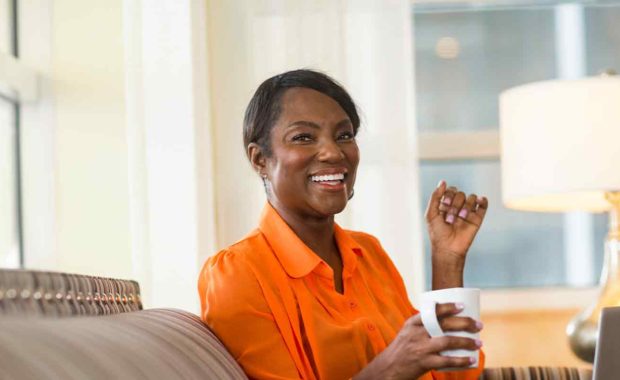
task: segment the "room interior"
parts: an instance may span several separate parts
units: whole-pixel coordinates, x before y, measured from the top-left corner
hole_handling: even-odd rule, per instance
[[[264,78],[292,68],[314,68],[334,76],[349,89],[364,116],[358,139],[362,155],[354,199],[337,221],[343,226],[377,235],[401,272],[411,299],[430,287],[429,249],[422,217],[429,195],[440,179],[488,197],[491,204],[488,219],[470,253],[465,285],[482,289],[483,340],[488,366],[562,366],[591,368],[591,364],[572,353],[566,329],[574,316],[597,300],[602,267],[615,273],[604,257],[610,207],[547,209],[505,206],[507,188],[502,156],[515,140],[502,140],[508,113],[500,109],[500,96],[526,83],[594,78],[620,66],[620,30],[615,23],[620,15],[620,3],[611,1],[451,0],[345,0],[341,1],[167,0],[154,1],[0,0],[0,211],[0,267],[55,271],[138,280],[145,308],[172,307],[199,313],[196,278],[204,260],[220,249],[236,241],[255,227],[265,199],[260,181],[247,162],[241,141],[242,113],[253,90]],[[576,181],[602,193],[620,189],[620,174],[600,164],[619,157],[614,151],[600,161],[587,162],[603,179],[577,177]],[[619,132],[606,129],[597,135],[570,136],[557,126],[554,136],[564,144],[584,144],[594,153]],[[548,152],[549,165],[561,167],[563,157]],[[546,192],[514,176],[521,187]],[[529,150],[523,148],[515,160],[525,159]],[[617,114],[605,114],[604,121],[616,121]]]

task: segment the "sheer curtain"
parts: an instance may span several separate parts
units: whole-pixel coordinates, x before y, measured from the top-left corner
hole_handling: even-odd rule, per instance
[[[216,247],[222,248],[241,238],[256,226],[265,199],[260,182],[247,161],[242,144],[241,128],[244,109],[255,88],[267,77],[290,69],[311,68],[325,72],[344,84],[358,104],[362,117],[362,127],[359,134],[361,158],[354,198],[346,211],[337,219],[344,227],[369,232],[379,238],[401,272],[410,294],[421,291],[424,283],[421,214],[419,195],[414,111],[412,19],[409,0],[321,0],[237,1],[213,0],[208,2],[207,13],[209,47],[208,51],[214,171]]]

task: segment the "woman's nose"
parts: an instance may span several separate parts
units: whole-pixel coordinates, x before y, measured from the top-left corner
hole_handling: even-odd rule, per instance
[[[318,160],[328,162],[341,161],[345,156],[343,151],[337,142],[332,140],[322,142],[319,147]]]

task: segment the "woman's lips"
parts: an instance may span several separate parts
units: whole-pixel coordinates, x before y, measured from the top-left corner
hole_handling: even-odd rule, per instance
[[[344,181],[323,181],[319,182],[311,181],[312,184],[316,186],[320,189],[334,192],[338,192],[343,190],[347,187]]]
[[[317,186],[319,189],[332,192],[338,192],[343,191],[346,187],[345,179],[347,175],[345,170],[332,170],[327,171],[327,169],[320,174],[311,175],[309,178],[311,183]]]

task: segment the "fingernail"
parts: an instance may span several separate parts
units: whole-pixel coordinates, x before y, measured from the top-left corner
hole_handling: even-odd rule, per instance
[[[441,187],[443,185],[444,181],[445,180],[440,180],[437,186],[437,188]]]
[[[463,310],[465,306],[464,303],[459,302],[454,304],[457,309],[459,310]]]
[[[483,346],[483,342],[481,340],[477,339],[475,341],[476,346],[479,348]]]
[[[469,357],[469,362],[470,364],[474,364],[476,361],[477,360],[473,357]]]
[[[458,215],[460,217],[463,219],[467,219],[466,218],[468,214],[468,210],[466,209],[461,209]]]
[[[479,203],[483,202],[484,198],[485,197],[478,196],[477,199],[477,203]]]
[[[447,205],[451,205],[452,201],[453,200],[449,197],[444,197],[444,199],[442,201],[443,204]]]
[[[479,330],[483,329],[484,325],[481,321],[477,321],[476,324],[477,329]]]
[[[453,224],[455,218],[453,214],[448,214],[446,217],[446,222],[450,224]]]

